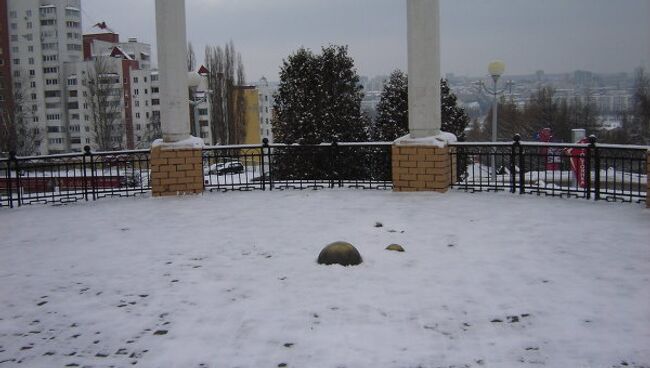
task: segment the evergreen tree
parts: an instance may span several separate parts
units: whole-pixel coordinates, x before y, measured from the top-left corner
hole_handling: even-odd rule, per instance
[[[400,70],[393,71],[383,89],[377,108],[377,117],[371,129],[371,138],[375,141],[392,141],[407,134],[409,129],[408,124],[408,80],[406,75]]]
[[[361,110],[363,95],[353,60],[348,54],[347,46],[331,46],[322,48],[320,55],[302,47],[284,61],[280,71],[280,84],[275,97],[274,109],[275,113],[272,121],[274,137],[280,143],[319,144],[325,142],[361,142],[367,139],[367,120]],[[340,178],[350,179],[358,175],[362,162],[355,154],[337,154],[336,162],[337,172],[333,174],[332,155],[322,148],[308,157],[296,153],[294,149],[276,149],[274,168],[274,175],[279,178],[322,179],[335,174]]]
[[[469,118],[463,109],[457,105],[457,97],[450,89],[446,80],[442,78],[441,83],[441,118],[442,122],[441,129],[442,131],[452,133],[461,139],[465,136],[465,130],[469,124]]]
[[[377,109],[377,118],[371,129],[371,136],[373,140],[380,141],[392,141],[404,135],[408,134],[408,78],[402,71],[396,70],[391,75],[388,81],[385,85]],[[441,119],[442,121],[441,130],[455,134],[458,138],[463,138],[465,130],[469,124],[469,118],[463,109],[457,105],[457,98],[453,92],[449,88],[447,81],[443,79],[441,82]]]
[[[362,141],[366,139],[366,131],[361,110],[362,90],[353,60],[348,54],[347,46],[329,46],[323,48],[319,56],[309,50],[302,48],[285,60],[280,72],[280,84],[275,98],[273,126],[273,131],[277,141],[287,143],[319,144],[323,142],[340,141]]]

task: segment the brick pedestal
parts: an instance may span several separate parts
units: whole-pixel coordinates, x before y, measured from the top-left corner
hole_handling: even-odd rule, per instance
[[[453,148],[422,145],[421,146],[411,145],[403,145],[395,144],[392,148],[392,171],[394,191],[401,192],[431,191],[443,193],[448,190],[452,182],[452,178],[456,176],[456,167],[450,154]]]
[[[165,196],[172,196],[188,194],[198,194],[203,192],[204,188],[204,184],[202,162],[202,150],[198,148],[171,149],[158,146],[152,148],[151,153],[151,180],[152,192],[154,197]]]

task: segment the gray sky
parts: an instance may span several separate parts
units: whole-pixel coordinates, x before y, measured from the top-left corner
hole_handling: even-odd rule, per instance
[[[460,75],[484,76],[489,61],[496,58],[503,59],[507,66],[506,74],[528,74],[542,68],[546,73],[565,72],[581,69],[599,72],[630,72],[642,62],[650,68],[650,0],[441,0],[442,70]],[[248,80],[256,80],[264,75],[275,81],[282,60],[302,45],[315,50],[329,43],[349,45],[360,75],[387,74],[395,68],[406,69],[406,6],[404,0],[186,0],[189,36],[201,60],[205,44],[221,45],[232,39],[244,60]],[[134,36],[155,46],[154,0],[83,0],[84,32],[92,32],[92,24],[104,20],[124,39]]]

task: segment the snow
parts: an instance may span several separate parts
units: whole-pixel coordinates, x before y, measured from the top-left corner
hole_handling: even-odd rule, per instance
[[[164,149],[177,149],[196,148],[200,148],[204,147],[203,139],[191,136],[188,138],[180,141],[174,142],[165,142],[161,139],[155,140],[152,144],[152,148],[160,146]]]
[[[441,132],[438,135],[429,137],[417,138],[412,138],[410,134],[403,137],[397,139],[394,143],[398,145],[433,146],[441,148],[446,147],[449,143],[453,143],[457,141],[457,138],[454,134],[446,132]]]
[[[406,194],[383,191],[326,190],[205,194],[198,197],[118,199],[56,207],[28,207],[0,211],[0,367],[120,366],[171,367],[330,367],[622,367],[650,366],[650,226],[650,212],[637,206],[503,194],[431,193]],[[322,247],[339,239],[353,243],[365,260],[359,267],[319,266],[315,261]],[[389,252],[383,249],[394,242],[404,246],[406,253]]]

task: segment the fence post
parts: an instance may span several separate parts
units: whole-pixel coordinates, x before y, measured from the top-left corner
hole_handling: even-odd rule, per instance
[[[593,185],[594,189],[594,199],[597,201],[601,199],[600,196],[601,183],[600,182],[600,166],[601,168],[600,154],[599,150],[596,144],[597,142],[597,137],[592,134],[589,138],[590,143],[590,147],[593,151],[594,163],[595,176]]]
[[[329,175],[330,179],[330,188],[334,188],[335,186],[336,177],[335,173],[337,153],[338,149],[338,144],[336,140],[333,140],[331,144],[330,155],[330,163],[329,167],[330,171]],[[341,186],[340,184],[339,182],[339,186]]]
[[[19,162],[17,158],[17,154],[15,151],[11,151],[10,154],[9,158],[9,162],[13,161],[14,165],[14,169],[16,177],[15,178],[16,200],[19,208],[20,207],[22,206],[21,189],[20,171]],[[13,195],[11,201],[13,202]]]
[[[267,159],[268,165],[268,182],[269,190],[272,191],[274,186],[273,182],[272,171],[273,162],[272,161],[272,153],[269,141],[266,137],[264,140],[264,145],[266,148]]]
[[[13,189],[11,171],[11,163],[14,159],[15,161],[16,154],[13,150],[9,153],[9,157],[7,161],[6,178],[7,193],[9,197],[9,204],[10,208],[13,208]]]
[[[87,168],[87,157],[92,155],[90,146],[86,145],[85,147],[84,145],[84,154],[82,158],[83,162],[83,188],[85,201],[88,201],[88,189]]]
[[[585,156],[585,169],[586,193],[586,199],[591,199],[592,180],[591,175],[591,169],[592,165],[591,164],[592,152],[595,147],[596,137],[592,135],[588,138],[589,142],[589,145],[586,151]]]
[[[94,157],[90,151],[90,147],[87,148],[89,148],[90,156],[89,154],[90,159],[91,177],[91,183],[92,195],[93,201],[97,200],[97,191],[95,166],[94,161]]]
[[[265,148],[268,148],[268,138],[264,138],[262,142],[263,143],[261,149],[261,170],[262,186],[262,190],[265,191],[266,189],[266,185],[265,158]]]
[[[520,142],[521,138],[518,134],[519,139],[517,141],[518,152],[517,153],[519,160],[519,193],[521,194],[525,194],[525,161],[523,151],[523,147]]]
[[[520,145],[521,136],[517,133],[513,138],[513,144],[511,148],[510,166],[511,186],[511,193],[516,193],[516,163],[515,165],[517,155],[517,151]]]

